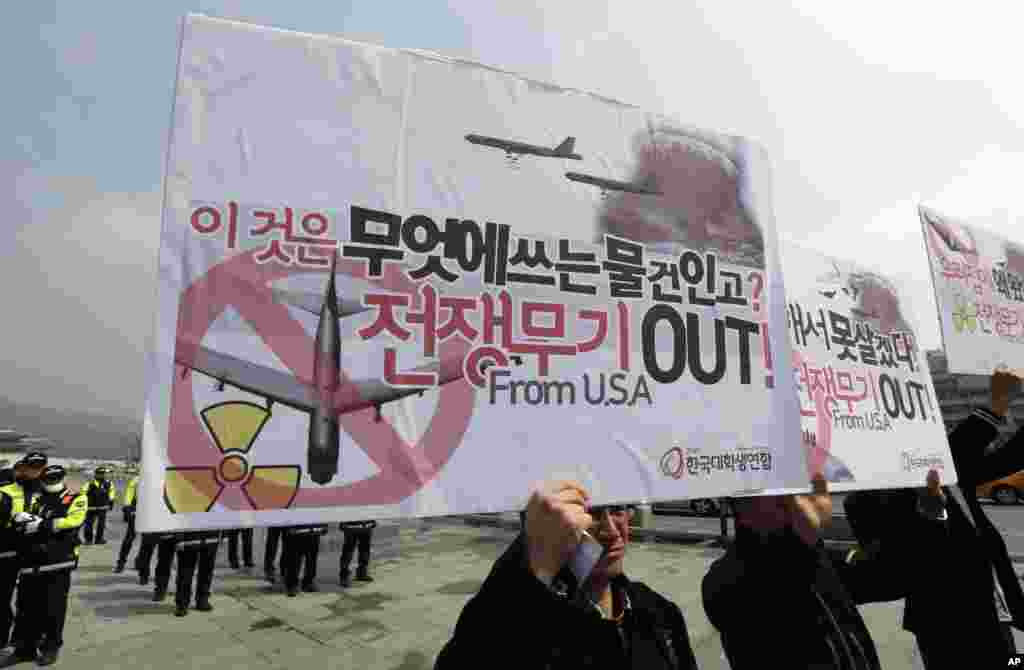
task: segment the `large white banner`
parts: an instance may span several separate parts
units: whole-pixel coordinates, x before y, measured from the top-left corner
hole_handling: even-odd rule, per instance
[[[782,245],[782,255],[786,281],[790,331],[793,343],[793,365],[800,401],[800,410],[810,469],[824,472],[833,491],[923,486],[927,471],[939,469],[943,483],[955,483],[956,477],[945,428],[925,355],[918,345],[918,326],[911,321],[907,292],[889,277],[859,264],[828,256],[790,244]]]
[[[765,155],[743,139],[706,132],[616,102],[442,57],[191,16],[184,22],[163,218],[156,345],[149,369],[140,527],[145,531],[472,513],[520,508],[536,481],[552,476],[579,478],[599,503],[711,496],[762,489],[806,489],[808,478],[798,421],[796,392],[772,362],[791,358]]]
[[[919,213],[930,263],[945,348],[950,373],[990,375],[996,367],[1003,365],[1013,368],[1024,366],[1024,246],[920,205]]]

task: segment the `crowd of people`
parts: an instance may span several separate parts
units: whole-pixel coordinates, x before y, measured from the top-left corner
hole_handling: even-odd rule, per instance
[[[959,483],[943,486],[939,472],[931,469],[918,489],[855,492],[848,495],[844,506],[858,546],[840,560],[826,550],[821,533],[832,518],[832,501],[824,476],[812,472],[810,494],[735,498],[736,538],[702,578],[703,607],[733,670],[763,667],[866,670],[881,668],[875,644],[857,608],[861,604],[905,600],[903,627],[914,635],[925,668],[1004,667],[1016,652],[1012,628],[1024,631],[1024,595],[1002,538],[975,496],[975,487],[1024,469],[1024,428],[999,448],[991,448],[1022,379],[1002,369],[991,377],[991,407],[976,410],[948,435]],[[534,491],[522,516],[523,529],[461,612],[453,635],[437,657],[435,669],[472,667],[493,650],[493,635],[497,622],[515,626],[515,644],[503,648],[509,667],[537,668],[588,667],[666,669],[697,668],[684,613],[676,604],[625,573],[634,507],[626,505],[592,506],[587,490],[577,482],[560,480]],[[30,659],[47,666],[59,658],[72,572],[78,565],[80,527],[86,544],[103,544],[107,517],[118,491],[102,467],[79,493],[67,488],[63,466],[49,464],[44,453],[29,453],[0,477],[0,668]],[[176,559],[175,615],[212,610],[210,599],[218,547],[226,536],[231,568],[253,569],[253,530],[249,529],[143,533],[134,564],[141,584],[148,584],[153,554],[156,558],[153,601],[165,601]],[[317,560],[326,524],[268,528],[264,558],[265,579],[274,585],[280,577],[288,596],[317,591]],[[341,523],[345,538],[339,566],[339,585],[350,587],[352,559],[359,553],[355,580],[372,581],[368,567],[374,521]],[[136,538],[135,517],[139,494],[137,477],[127,483],[122,501],[126,529],[113,572],[123,573]],[[584,576],[571,566],[585,539],[599,547],[599,558]]]
[[[858,547],[840,560],[827,553],[821,534],[832,518],[832,501],[824,476],[812,472],[809,495],[744,497],[731,500],[736,518],[735,540],[702,579],[703,606],[733,670],[773,668],[878,670],[881,666],[875,644],[857,608],[861,604],[905,600],[903,627],[914,635],[926,669],[1007,667],[1016,653],[1012,629],[1024,630],[1024,596],[1002,538],[975,496],[975,487],[1024,469],[1024,428],[998,449],[989,449],[1005,422],[1011,397],[1020,391],[1020,377],[1000,369],[991,377],[991,407],[976,410],[948,435],[959,483],[943,487],[938,470],[930,470],[919,489],[855,492],[844,503]],[[641,583],[628,579],[624,566],[633,511],[629,506],[591,506],[587,490],[576,482],[560,480],[533,493],[523,514],[524,530],[501,557],[460,614],[453,635],[436,659],[435,670],[473,667],[493,652],[495,626],[514,626],[514,644],[502,646],[503,664],[520,668],[642,668],[646,670],[697,668],[684,614],[678,606]],[[582,582],[570,567],[580,545],[591,536],[604,548],[600,558]]]
[[[154,552],[157,557],[155,569],[153,602],[162,602],[167,598],[173,564],[177,558],[175,593],[175,616],[186,616],[194,599],[194,609],[206,613],[213,609],[210,600],[217,554],[223,538],[228,540],[228,561],[231,568],[237,570],[250,570],[255,567],[253,549],[253,528],[242,529],[156,533],[143,533],[134,564],[141,585],[148,585]],[[321,539],[329,530],[325,524],[268,528],[264,556],[264,577],[270,584],[277,584],[280,577],[288,597],[296,597],[300,589],[305,592],[317,592],[317,567]],[[340,523],[346,538],[339,565],[339,584],[344,587],[350,586],[349,568],[352,557],[352,548],[358,544],[360,551],[359,574],[356,579],[372,581],[368,571],[371,536],[375,521]],[[124,571],[136,537],[135,517],[138,501],[138,476],[126,485],[123,508],[126,530],[114,569],[116,574]]]
[[[88,502],[85,493],[71,491],[65,484],[66,471],[62,466],[49,464],[44,453],[29,453],[0,477],[0,615],[0,667],[31,660],[43,666],[55,664],[63,643],[63,632],[71,583],[71,574],[78,564],[78,532],[88,515]],[[16,606],[12,609],[12,597]]]
[[[72,572],[77,568],[81,544],[105,544],[106,514],[114,508],[119,494],[107,468],[97,468],[92,479],[78,492],[67,487],[65,467],[48,463],[47,455],[33,451],[0,474],[0,668],[32,660],[43,667],[57,662],[62,645]],[[253,568],[253,528],[224,531],[197,531],[142,534],[134,564],[141,584],[148,584],[153,554],[158,555],[154,576],[154,601],[166,600],[173,565],[176,561],[175,615],[186,616],[192,603],[197,611],[211,612],[210,598],[217,552],[223,536],[228,537],[230,567],[239,570],[239,542],[245,569]],[[302,591],[316,591],[316,568],[321,537],[327,533],[326,525],[269,528],[265,554],[266,580],[275,584],[274,562],[281,544],[281,573],[288,596],[298,595],[300,571]],[[339,566],[339,583],[350,587],[350,566],[354,548],[359,545],[359,580],[372,581],[368,569],[373,521],[340,524],[346,538]],[[126,483],[121,505],[126,526],[113,573],[123,573],[136,540],[135,515],[139,497],[137,476]]]

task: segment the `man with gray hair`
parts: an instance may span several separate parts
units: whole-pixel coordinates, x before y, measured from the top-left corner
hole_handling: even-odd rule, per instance
[[[520,668],[562,668],[599,667],[654,670],[693,669],[697,667],[683,614],[679,607],[640,582],[632,581],[625,576],[624,561],[630,538],[631,509],[622,505],[591,506],[588,493],[577,481],[551,482],[533,493],[527,506],[525,529],[499,559],[478,592],[462,610],[453,636],[436,659],[435,670],[475,667],[494,654],[494,626],[513,622],[516,627],[514,644],[502,647],[500,664]]]

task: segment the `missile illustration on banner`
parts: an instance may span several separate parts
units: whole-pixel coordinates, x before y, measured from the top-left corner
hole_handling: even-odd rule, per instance
[[[339,416],[373,407],[376,412],[376,420],[380,422],[382,405],[413,395],[423,395],[424,388],[392,386],[382,378],[358,379],[341,385],[341,355],[340,320],[369,310],[359,302],[337,298],[336,281],[337,254],[333,259],[324,295],[276,290],[270,292],[275,302],[288,304],[319,316],[312,356],[312,376],[307,380],[220,352],[182,338],[176,342],[175,363],[190,371],[199,372],[216,380],[218,390],[231,386],[264,398],[269,409],[275,402],[308,414],[310,418],[308,434],[307,470],[313,482],[322,485],[329,483],[339,472],[341,426]],[[439,387],[463,378],[463,358],[459,356],[439,360],[413,369],[410,373],[434,373]]]
[[[657,186],[654,176],[650,175],[644,180],[637,182],[627,182],[575,172],[566,172],[565,177],[571,181],[598,187],[603,197],[607,196],[608,191],[614,191],[645,195],[663,195]]]

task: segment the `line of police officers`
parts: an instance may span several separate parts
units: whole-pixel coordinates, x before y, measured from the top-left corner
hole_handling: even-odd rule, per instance
[[[56,663],[62,644],[72,572],[79,566],[79,527],[84,529],[86,543],[105,544],[106,513],[112,509],[117,493],[106,468],[99,468],[80,493],[69,490],[65,484],[66,472],[62,465],[49,465],[46,455],[33,451],[0,476],[0,668],[31,659],[44,666]],[[221,531],[191,531],[187,532],[143,534],[135,564],[142,584],[147,584],[152,554],[157,553],[154,600],[161,601],[166,598],[172,561],[177,554],[176,616],[186,616],[194,590],[196,610],[212,611],[209,600]],[[273,565],[279,537],[283,538],[282,571],[288,596],[296,596],[300,583],[305,592],[316,592],[316,567],[321,536],[327,533],[327,525],[308,525],[269,529],[267,547],[267,580],[274,582]],[[350,586],[349,567],[357,545],[359,550],[358,580],[373,581],[368,572],[370,537],[376,521],[341,523],[346,538],[339,567],[341,586]],[[135,540],[135,513],[138,501],[138,477],[132,478],[126,488],[123,509],[127,527],[113,572],[122,573]],[[246,567],[252,567],[252,530],[229,530],[231,567],[238,567],[237,542],[241,538]],[[10,607],[16,592],[16,611]]]
[[[209,601],[217,552],[222,538],[226,535],[229,541],[229,563],[233,569],[239,569],[239,543],[246,570],[253,567],[253,530],[249,528],[224,531],[198,531],[143,534],[134,565],[142,585],[148,584],[153,554],[157,555],[153,601],[158,602],[166,599],[174,557],[178,558],[175,616],[185,616],[188,612],[195,582],[195,609],[206,612],[213,609]],[[282,546],[280,565],[285,588],[289,597],[296,597],[300,587],[304,592],[317,592],[316,571],[321,537],[327,534],[328,526],[321,524],[269,528],[264,556],[266,580],[273,584],[276,580],[274,566],[278,545]],[[368,570],[371,537],[376,521],[359,521],[339,524],[345,536],[339,568],[339,582],[344,587],[351,586],[350,565],[357,548],[359,557],[356,580],[373,582]],[[123,501],[123,510],[127,528],[114,570],[115,574],[123,572],[135,538],[135,513],[138,501],[138,476],[128,481]]]
[[[88,505],[85,494],[70,491],[65,484],[66,469],[59,465],[48,465],[46,455],[31,452],[0,478],[0,600],[0,640],[4,647],[0,655],[0,667],[34,659],[40,665],[52,665],[57,659],[61,645],[72,572],[78,565],[78,530],[87,517]],[[11,599],[16,590],[16,613],[11,610]]]

